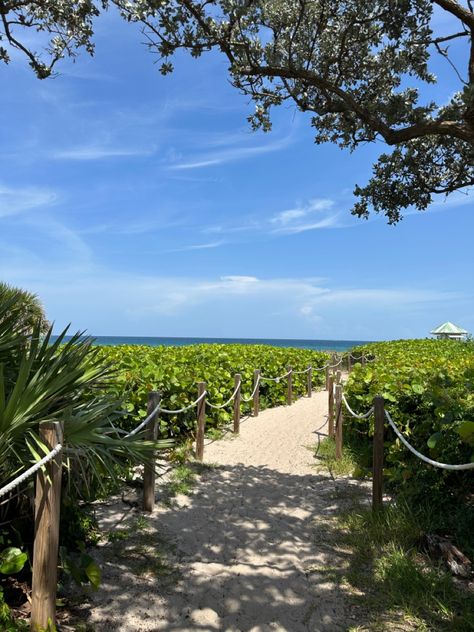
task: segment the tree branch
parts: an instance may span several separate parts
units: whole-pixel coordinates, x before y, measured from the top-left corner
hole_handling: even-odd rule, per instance
[[[467,127],[454,121],[436,120],[428,120],[400,129],[393,129],[383,121],[372,114],[355,99],[352,95],[315,73],[302,69],[290,69],[282,67],[273,67],[251,66],[232,69],[238,74],[261,77],[278,77],[291,80],[302,80],[322,90],[326,90],[336,96],[346,105],[348,110],[353,112],[366,124],[383,137],[387,144],[392,145],[405,142],[428,135],[452,136],[471,143],[474,141],[474,130],[470,131]]]
[[[471,29],[474,29],[474,14],[470,11],[466,9],[455,0],[433,0],[433,2],[459,19]]]

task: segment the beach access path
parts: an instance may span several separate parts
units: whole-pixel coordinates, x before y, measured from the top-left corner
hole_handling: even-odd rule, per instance
[[[111,535],[92,553],[103,565],[102,584],[77,609],[80,619],[99,632],[192,631],[264,632],[269,631],[308,632],[348,630],[358,617],[347,590],[337,577],[349,563],[350,551],[338,548],[334,536],[334,518],[355,495],[369,497],[367,485],[345,478],[334,480],[325,468],[318,468],[313,448],[326,433],[327,411],[327,392],[323,391],[298,400],[291,406],[263,410],[258,417],[244,419],[239,436],[228,435],[217,441],[206,440],[204,462],[208,463],[190,494],[178,496],[166,505],[159,501],[160,491],[157,487],[158,504],[152,515],[145,514],[117,499],[97,506],[101,530]]]

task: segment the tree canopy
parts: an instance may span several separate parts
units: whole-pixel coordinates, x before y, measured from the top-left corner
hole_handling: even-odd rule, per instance
[[[300,111],[311,113],[316,143],[331,142],[351,151],[364,144],[380,141],[387,146],[374,165],[372,176],[367,184],[354,187],[358,199],[351,212],[366,218],[372,209],[386,215],[390,223],[397,223],[406,207],[426,209],[436,193],[449,194],[474,184],[474,1],[447,0],[159,0],[109,0],[99,5],[87,0],[32,2],[24,0],[0,0],[0,10],[3,26],[0,36],[7,46],[23,50],[40,79],[48,76],[58,60],[82,47],[92,53],[92,20],[111,3],[116,4],[126,20],[142,23],[150,50],[162,58],[161,72],[166,74],[173,71],[172,56],[180,48],[196,56],[215,48],[228,58],[231,81],[236,88],[253,99],[256,108],[248,118],[252,126],[266,131],[271,128],[271,108],[292,101]],[[458,80],[458,91],[444,94],[438,102],[424,98],[423,85],[437,83],[431,67],[434,56],[444,57]],[[47,62],[19,40],[24,27],[33,27],[51,38],[43,51],[48,57]],[[432,19],[434,11],[450,18],[451,30],[436,32],[435,25],[444,21]],[[461,47],[464,60],[461,67],[449,54],[452,45]],[[8,62],[8,49],[2,48],[0,58]]]

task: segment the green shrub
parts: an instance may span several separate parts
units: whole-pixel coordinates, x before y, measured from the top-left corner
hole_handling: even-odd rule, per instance
[[[386,408],[403,434],[417,450],[437,461],[454,464],[468,463],[474,459],[474,445],[471,430],[474,426],[474,346],[468,343],[446,340],[405,340],[370,344],[357,350],[373,355],[377,360],[364,366],[356,365],[348,380],[345,391],[350,405],[357,412],[364,412],[370,408],[376,395],[384,396]],[[389,489],[396,493],[410,498],[411,503],[428,504],[427,510],[438,517],[438,529],[457,533],[467,550],[474,551],[473,537],[469,536],[466,522],[474,523],[474,509],[471,497],[474,472],[443,470],[424,463],[405,448],[387,424],[385,428],[384,478]],[[368,448],[364,453],[366,460],[358,464],[363,468],[370,466],[370,449],[373,433],[373,416],[368,420],[359,420],[346,416],[345,421],[345,439],[360,444],[364,439]]]
[[[296,370],[305,370],[310,363],[315,367],[322,367],[327,360],[327,354],[303,349],[281,348],[262,345],[214,344],[199,344],[181,347],[152,347],[133,345],[124,345],[100,348],[100,356],[115,369],[115,378],[108,386],[109,391],[126,402],[130,417],[124,427],[131,428],[135,419],[145,417],[148,391],[155,390],[161,391],[163,407],[171,410],[185,407],[197,399],[197,382],[206,381],[208,397],[212,403],[219,405],[225,402],[234,391],[234,373],[240,373],[242,378],[242,397],[249,397],[253,389],[253,370],[259,368],[264,376],[274,377],[285,374],[289,364]],[[195,429],[196,409],[177,415],[162,415],[160,422],[161,436],[168,437],[184,436]],[[286,400],[286,379],[278,383],[262,381],[260,385],[260,409],[284,404]],[[206,408],[207,428],[222,426],[232,420],[232,404],[222,410]],[[296,375],[292,376],[295,397],[306,393],[306,374]],[[312,376],[315,389],[323,384],[324,371],[315,371]],[[245,414],[251,412],[251,403],[242,402],[241,411]]]

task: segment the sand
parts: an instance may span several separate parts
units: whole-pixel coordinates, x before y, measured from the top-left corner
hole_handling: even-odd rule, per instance
[[[102,585],[79,608],[81,618],[98,631],[194,631],[263,632],[269,631],[310,632],[347,630],[354,622],[355,614],[343,583],[334,578],[347,565],[350,552],[337,549],[331,532],[335,527],[332,518],[362,486],[347,478],[335,480],[317,464],[312,447],[326,431],[327,393],[323,391],[297,401],[293,406],[263,410],[257,418],[249,418],[242,423],[240,435],[206,443],[204,461],[213,465],[205,470],[190,495],[180,495],[169,507],[160,502],[151,517],[115,499],[98,507],[101,529],[112,534],[98,549],[103,568]],[[130,537],[120,538],[126,526],[132,531]]]

